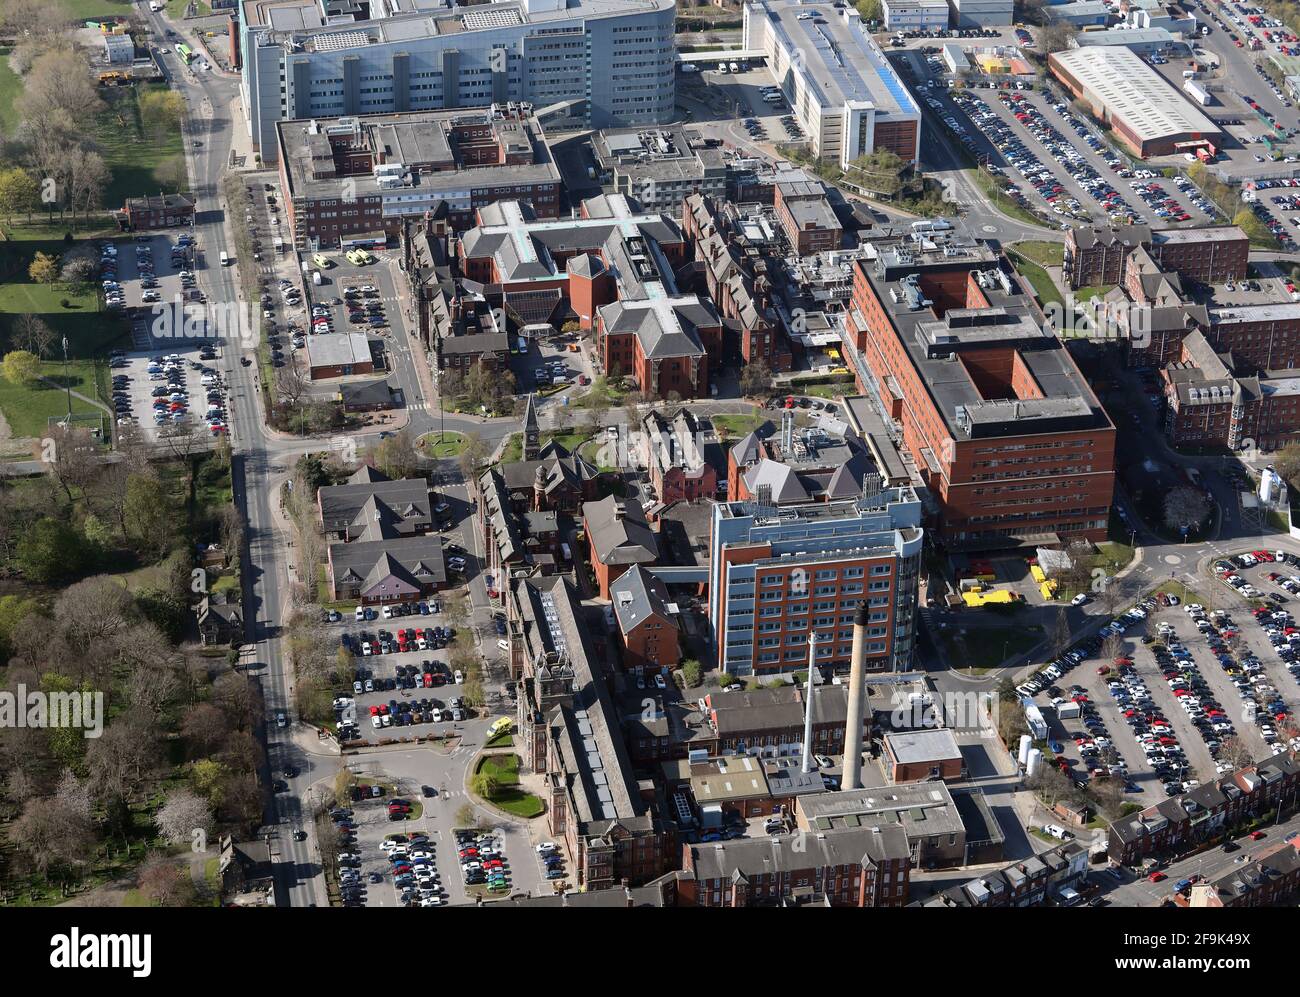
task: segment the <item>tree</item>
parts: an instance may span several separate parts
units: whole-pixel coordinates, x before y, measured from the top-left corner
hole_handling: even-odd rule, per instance
[[[140,553],[160,557],[173,547],[175,526],[168,503],[159,501],[159,492],[161,485],[156,476],[152,472],[143,474],[132,474],[127,477],[124,505],[122,511],[124,531],[127,541]]]
[[[142,130],[146,138],[156,144],[170,133],[179,130],[184,104],[181,94],[173,90],[151,90],[138,94],[137,103]]]
[[[701,684],[703,676],[702,664],[697,659],[686,659],[681,664],[681,672],[683,680],[688,688],[696,688]]]
[[[23,119],[29,123],[37,123],[62,115],[76,125],[87,129],[102,106],[86,60],[77,49],[69,46],[51,49],[35,59],[26,78],[22,96],[17,101]]]
[[[903,176],[909,169],[908,165],[895,153],[887,149],[882,149],[858,158],[851,165],[850,169],[854,180],[873,192],[888,196],[892,196],[900,192],[903,186]]]
[[[51,284],[57,281],[59,272],[58,263],[58,257],[38,251],[28,269],[29,278],[34,282],[41,284]]]
[[[882,17],[882,6],[880,0],[857,0],[855,6],[865,24],[874,21],[880,21]]]
[[[37,521],[19,541],[15,559],[18,567],[29,581],[41,584],[48,584],[68,580],[80,573],[84,558],[84,548],[78,534],[67,524],[47,516]]]
[[[1057,605],[1049,641],[1051,652],[1054,657],[1060,655],[1069,647],[1071,636],[1067,613],[1064,605]]]
[[[482,438],[477,432],[470,431],[464,435],[461,451],[458,457],[458,465],[467,482],[472,481],[476,475],[478,468],[485,463],[489,455],[489,450]]]
[[[213,817],[211,807],[207,801],[189,789],[182,788],[169,792],[163,805],[155,814],[154,821],[162,838],[174,846],[189,845],[196,830],[206,832],[212,827]]]
[[[403,429],[378,444],[374,451],[375,466],[390,478],[398,479],[416,476],[422,463],[411,435],[407,430]]]
[[[16,166],[6,170],[0,170],[0,218],[7,224],[19,213],[29,213],[38,203],[40,188],[36,179],[29,172]]]
[[[484,767],[472,777],[471,786],[475,794],[486,800],[493,800],[501,789],[501,780],[494,770]]]
[[[765,395],[771,392],[773,384],[772,373],[762,358],[748,363],[742,371],[739,384],[742,394],[748,397],[757,397]]]
[[[141,893],[154,904],[161,907],[192,907],[196,901],[196,889],[187,864],[173,860],[159,852],[152,852],[143,862],[137,875],[137,882]]]
[[[70,502],[74,499],[73,489],[82,489],[96,476],[98,467],[95,448],[89,430],[80,427],[55,425],[49,428],[47,439],[43,443],[43,450],[47,458],[46,467],[51,477],[59,483]]]
[[[21,314],[15,321],[12,334],[12,342],[18,349],[42,358],[47,356],[55,339],[54,331],[38,316],[30,314]]]
[[[84,256],[79,256],[65,262],[60,273],[60,280],[74,290],[82,290],[92,282],[96,274],[96,266],[94,261]]]
[[[0,371],[8,382],[16,386],[26,386],[36,379],[40,372],[40,361],[35,355],[25,350],[15,350],[6,354],[0,364]]]
[[[1300,485],[1300,444],[1292,443],[1283,448],[1279,453],[1274,456],[1273,465],[1277,473],[1287,482],[1289,487],[1294,489]]]
[[[1048,26],[1039,33],[1038,43],[1040,51],[1047,55],[1069,49],[1074,38],[1075,30],[1072,26],[1064,22],[1058,22]]]
[[[1163,518],[1166,525],[1185,534],[1200,527],[1213,510],[1210,500],[1202,490],[1186,485],[1172,488],[1165,496],[1163,506]]]
[[[1220,759],[1235,769],[1249,765],[1253,760],[1252,754],[1249,748],[1240,737],[1235,736],[1225,739],[1220,745]]]

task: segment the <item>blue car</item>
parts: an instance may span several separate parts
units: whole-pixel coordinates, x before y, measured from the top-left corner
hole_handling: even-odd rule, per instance
[[[418,605],[418,610],[421,615],[429,615],[430,611],[427,602],[419,602]]]

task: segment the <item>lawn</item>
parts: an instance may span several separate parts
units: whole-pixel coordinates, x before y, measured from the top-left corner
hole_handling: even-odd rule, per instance
[[[50,417],[64,417],[68,409],[68,399],[65,389],[63,362],[47,362],[42,365],[42,372],[49,381],[37,381],[27,385],[16,385],[0,377],[0,409],[4,414],[14,437],[41,438],[47,433]],[[89,361],[76,361],[69,365],[67,380],[75,390],[93,399],[97,393],[95,364]],[[72,409],[74,413],[96,412],[107,414],[73,396]]]
[[[1005,659],[1028,652],[1043,640],[1044,633],[1041,627],[1034,626],[974,627],[962,635],[952,628],[939,632],[938,639],[942,644],[949,667],[985,670],[1000,666]]]
[[[59,5],[66,13],[69,19],[80,21],[102,16],[111,15],[126,16],[132,13],[133,7],[130,0],[59,0]]]
[[[724,436],[738,439],[752,432],[764,423],[766,417],[758,411],[750,413],[733,413],[717,414],[710,416],[715,430],[720,437]]]
[[[176,192],[189,186],[184,167],[181,136],[178,123],[167,129],[161,137],[145,135],[140,122],[136,95],[138,88],[113,88],[104,92],[110,109],[101,118],[102,123],[97,130],[97,139],[113,178],[104,196],[104,204],[119,207],[128,196],[156,195],[160,192]],[[168,88],[162,84],[140,84],[141,92],[164,91]]]
[[[1115,285],[1105,285],[1101,286],[1093,286],[1082,288],[1074,292],[1075,301],[1080,303],[1088,301],[1095,297],[1103,297],[1113,289]]]
[[[125,319],[99,310],[94,290],[74,295],[64,284],[34,284],[27,279],[26,271],[37,251],[61,256],[67,250],[61,241],[31,240],[0,241],[0,340],[6,353],[10,348],[10,335],[16,315],[32,314],[42,319],[54,333],[56,354],[61,355],[58,340],[68,337],[72,358],[84,358],[102,355],[127,335]]]
[[[1039,241],[1025,241],[1013,244],[1012,248],[1025,258],[1042,266],[1062,266],[1064,247],[1062,243]]]
[[[513,815],[525,818],[539,817],[545,810],[542,801],[537,797],[520,789],[518,783],[519,758],[515,754],[485,756],[481,758],[476,768],[476,774],[480,772],[489,772],[495,775],[500,786],[490,800],[492,804]]]
[[[429,433],[420,438],[417,445],[421,452],[431,458],[449,458],[458,456],[464,446],[464,437],[460,433],[448,431],[443,433],[435,432]]]
[[[625,392],[610,384],[606,376],[598,376],[587,391],[573,401],[576,406],[584,408],[612,408],[623,404]]]
[[[484,745],[485,748],[500,748],[513,746],[513,733],[510,731],[503,731],[503,732],[489,739]]]
[[[10,69],[8,59],[11,49],[0,49],[0,134],[10,135],[19,123],[20,117],[17,107],[17,100],[22,91],[21,79]]]
[[[1041,266],[1022,256],[1013,249],[1008,249],[1008,255],[1018,272],[1028,281],[1040,303],[1045,308],[1051,304],[1063,306],[1063,298],[1046,270]]]

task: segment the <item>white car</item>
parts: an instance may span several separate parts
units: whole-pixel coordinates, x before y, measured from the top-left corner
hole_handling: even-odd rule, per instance
[[[536,847],[536,850],[539,855],[545,855],[556,852],[559,850],[557,843],[547,841],[539,843]]]
[[[1085,593],[1078,593],[1071,601],[1071,605],[1076,607],[1084,605],[1089,601],[1089,596]]]

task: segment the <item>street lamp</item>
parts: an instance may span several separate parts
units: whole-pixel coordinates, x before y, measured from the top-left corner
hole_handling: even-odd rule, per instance
[[[64,365],[64,371],[65,385],[67,393],[67,420],[68,428],[71,429],[72,411],[72,405],[71,384],[68,370],[69,358],[68,354],[69,348],[69,343],[68,339],[65,335],[62,339],[62,346]]]

